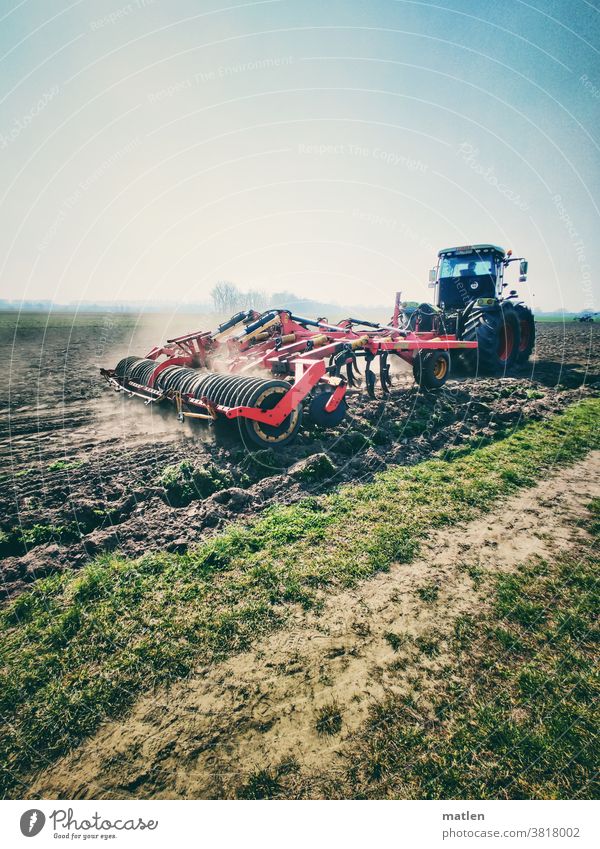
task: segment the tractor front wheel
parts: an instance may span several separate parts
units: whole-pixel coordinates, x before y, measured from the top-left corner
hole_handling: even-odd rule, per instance
[[[413,372],[415,380],[420,387],[427,389],[437,389],[444,385],[449,375],[450,369],[450,359],[449,354],[445,351],[430,351],[416,354],[413,361]]]

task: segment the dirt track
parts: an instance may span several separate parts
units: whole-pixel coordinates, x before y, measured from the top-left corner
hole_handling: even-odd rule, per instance
[[[399,367],[391,396],[386,402],[358,395],[349,400],[350,414],[336,432],[304,429],[296,443],[275,456],[250,456],[240,446],[234,427],[180,426],[170,410],[157,410],[113,393],[99,378],[100,365],[112,365],[126,353],[144,353],[153,343],[185,327],[167,328],[159,316],[134,329],[119,317],[101,316],[73,324],[14,327],[5,314],[0,330],[0,355],[10,366],[7,385],[0,393],[0,418],[2,485],[0,489],[2,596],[11,597],[38,577],[66,568],[78,568],[99,552],[118,549],[129,555],[139,555],[150,547],[181,551],[240,516],[253,515],[271,504],[290,502],[311,493],[322,492],[346,480],[362,480],[391,463],[411,464],[471,439],[510,429],[520,422],[550,416],[589,392],[597,392],[600,377],[599,324],[538,324],[537,358],[527,367],[504,379],[452,379],[439,394],[418,395],[409,370]],[[198,466],[224,470],[230,479],[212,495],[179,508],[171,505],[159,479],[166,466],[188,459]],[[335,469],[325,480],[306,482],[293,473],[294,464],[326,452]]]
[[[447,638],[459,614],[475,612],[486,600],[478,588],[478,576],[488,571],[511,570],[532,555],[546,557],[591,544],[579,521],[591,499],[600,495],[600,451],[501,505],[505,520],[499,525],[490,515],[458,527],[450,537],[445,530],[433,535],[415,563],[399,565],[350,591],[331,596],[320,614],[298,612],[295,623],[246,652],[218,665],[198,671],[187,680],[141,698],[127,719],[108,722],[76,751],[36,776],[28,797],[57,798],[174,798],[230,797],[253,771],[273,767],[283,762],[293,763],[300,796],[305,776],[311,776],[310,787],[317,787],[315,775],[331,776],[343,763],[338,754],[363,722],[372,703],[390,693],[412,693],[422,702],[436,685],[436,670],[444,664]],[[317,734],[315,723],[318,709],[334,700],[343,719],[341,733],[332,737]],[[432,657],[415,652],[415,644],[435,637],[438,652]],[[426,604],[419,590],[433,581],[440,587],[439,595]],[[404,636],[399,646],[390,641],[389,634]]]

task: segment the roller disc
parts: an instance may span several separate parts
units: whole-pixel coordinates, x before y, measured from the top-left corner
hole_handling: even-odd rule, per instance
[[[115,374],[118,379],[123,379],[127,376],[134,364],[140,361],[140,358],[135,356],[131,356],[123,359],[118,362],[115,368]]]
[[[264,379],[258,378],[248,379],[248,383],[243,387],[241,387],[240,391],[235,400],[235,406],[247,406],[250,399],[257,388],[265,382]]]
[[[168,388],[167,386],[167,382],[171,374],[179,368],[176,366],[170,366],[159,373],[156,379],[155,384],[155,388],[158,388],[164,391]]]
[[[230,385],[228,388],[224,398],[224,405],[230,407],[238,406],[239,402],[238,399],[248,386],[249,379],[252,384],[253,380],[243,376],[238,376]]]
[[[201,376],[194,390],[194,397],[199,400],[204,394],[204,388],[207,384],[209,380],[213,375],[209,373]]]
[[[150,378],[157,365],[157,363],[153,360],[145,359],[141,359],[128,370],[127,379],[140,385],[147,386],[149,383]]]
[[[204,395],[214,404],[221,405],[225,392],[229,385],[232,379],[232,375],[225,375],[217,374],[212,381],[206,384]]]

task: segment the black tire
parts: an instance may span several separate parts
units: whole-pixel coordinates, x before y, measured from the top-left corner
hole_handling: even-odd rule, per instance
[[[241,437],[247,436],[251,442],[262,448],[269,447],[280,448],[288,444],[294,439],[302,421],[302,406],[300,403],[284,420],[280,425],[276,426],[266,424],[247,418],[240,418]],[[261,381],[261,383],[244,402],[244,406],[257,407],[263,410],[273,409],[290,388],[290,384],[284,381],[273,380],[271,381]]]
[[[413,360],[413,372],[415,380],[420,387],[428,389],[437,389],[444,385],[450,373],[450,358],[448,352],[439,350],[441,351],[436,351],[417,353]]]
[[[520,330],[520,338],[517,359],[517,363],[524,364],[528,361],[535,346],[536,330],[534,317],[530,308],[523,304],[516,304],[514,308],[519,322]]]
[[[516,311],[512,303],[504,302],[493,308],[485,308],[475,307],[466,322],[462,334],[462,339],[468,341],[476,340],[479,344],[472,362],[475,371],[479,370],[485,373],[494,374],[505,373],[516,363],[519,352],[520,338],[520,326]]]
[[[311,421],[320,426],[327,427],[334,427],[341,423],[347,411],[347,404],[344,396],[334,411],[330,412],[325,411],[325,407],[330,398],[333,393],[329,391],[323,391],[315,394],[311,401],[308,409],[308,413]]]

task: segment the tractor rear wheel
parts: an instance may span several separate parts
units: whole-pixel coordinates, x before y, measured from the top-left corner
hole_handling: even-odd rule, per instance
[[[516,304],[514,308],[519,322],[520,332],[520,340],[517,358],[518,364],[524,364],[529,360],[535,344],[536,331],[534,317],[531,309],[523,304]]]
[[[450,369],[450,357],[446,351],[431,351],[416,354],[413,360],[413,372],[415,380],[420,387],[428,389],[436,389],[441,387],[446,381],[449,375]]]
[[[509,302],[503,302],[494,309],[483,309],[476,307],[471,314],[465,325],[462,335],[462,339],[469,341],[477,340],[478,347],[475,353],[474,362],[482,372],[494,374],[504,373],[516,363],[519,352],[520,342],[520,322],[513,304]]]

